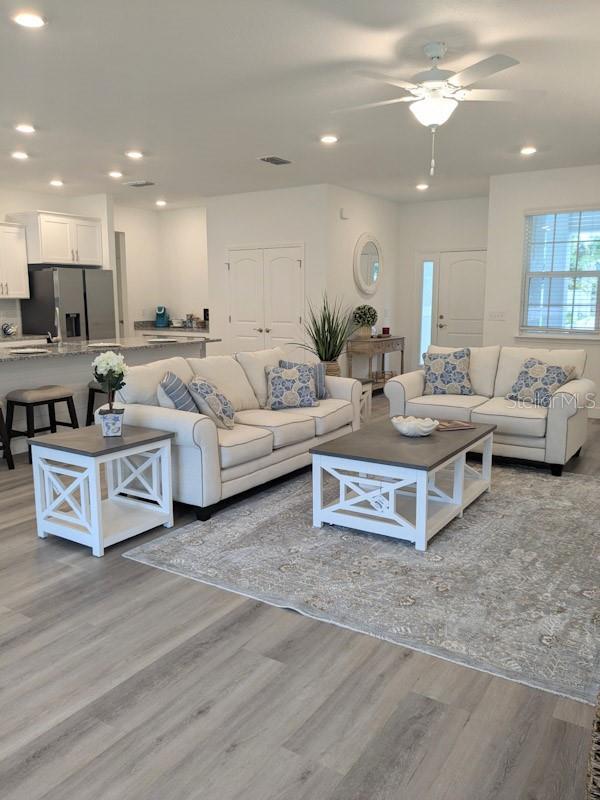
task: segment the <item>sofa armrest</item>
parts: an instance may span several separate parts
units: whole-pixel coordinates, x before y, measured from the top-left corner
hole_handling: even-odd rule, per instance
[[[124,423],[163,431],[175,433],[174,444],[181,446],[193,446],[214,449],[218,464],[218,450],[217,429],[215,423],[205,415],[156,406],[149,406],[141,404],[131,404],[115,403],[115,407],[125,409]],[[95,416],[98,423],[99,421],[98,409]],[[106,404],[101,408],[107,408]]]
[[[360,426],[360,404],[362,389],[360,381],[350,378],[345,378],[333,376],[326,376],[325,381],[328,396],[334,399],[346,400],[352,404],[353,408],[353,420],[352,425],[353,431],[359,430]]]
[[[394,377],[387,381],[384,387],[384,393],[389,400],[390,408],[390,416],[405,415],[406,402],[412,399],[423,395],[425,383],[424,370],[418,370],[409,373],[405,373]]]
[[[585,378],[569,381],[553,394],[548,412],[546,436],[546,450],[545,459],[547,463],[556,464],[565,464],[582,446],[585,442],[587,437],[587,427],[588,409],[594,405],[596,389],[594,382]]]

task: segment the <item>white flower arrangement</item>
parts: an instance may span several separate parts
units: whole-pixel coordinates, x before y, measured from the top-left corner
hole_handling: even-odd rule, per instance
[[[99,383],[108,396],[109,410],[112,411],[115,392],[122,388],[125,384],[124,376],[127,374],[128,369],[123,356],[112,351],[107,351],[98,355],[92,363],[94,379]]]

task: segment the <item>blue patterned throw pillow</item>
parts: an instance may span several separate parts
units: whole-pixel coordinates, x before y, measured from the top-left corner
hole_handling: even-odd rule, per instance
[[[268,395],[266,407],[276,411],[286,408],[315,407],[319,405],[315,393],[315,383],[312,373],[309,369],[273,367],[266,370],[267,375]]]
[[[228,429],[234,428],[234,419],[235,411],[232,404],[213,384],[198,376],[196,376],[188,385],[189,390],[194,401],[199,411],[213,420],[218,427]]]
[[[442,394],[455,395],[470,395],[474,394],[469,376],[470,348],[464,348],[450,353],[423,353],[423,359],[425,374],[425,386],[424,395],[438,395]]]
[[[327,397],[327,392],[325,382],[326,370],[326,366],[321,362],[307,364],[303,363],[298,363],[280,360],[279,363],[279,367],[286,369],[296,368],[301,369],[307,369],[311,371],[315,384],[315,392],[317,400],[326,399]]]
[[[523,364],[516,381],[507,395],[506,399],[519,401],[549,408],[552,395],[567,381],[575,368],[571,366],[565,366],[551,365],[533,357],[526,360]]]
[[[172,372],[168,371],[163,377],[160,383],[160,387],[173,404],[175,409],[197,413],[197,408],[191,395],[183,381]]]

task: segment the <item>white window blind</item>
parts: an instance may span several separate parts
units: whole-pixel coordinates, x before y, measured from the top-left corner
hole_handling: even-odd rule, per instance
[[[600,278],[600,210],[583,210],[532,215],[526,217],[525,238],[524,291],[523,297],[522,330],[534,332],[599,333],[600,323],[598,282]]]

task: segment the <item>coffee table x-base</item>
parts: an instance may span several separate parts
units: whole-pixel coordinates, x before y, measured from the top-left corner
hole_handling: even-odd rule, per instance
[[[313,455],[313,525],[333,524],[413,542],[417,550],[425,551],[429,541],[453,519],[462,516],[464,509],[490,488],[493,433],[495,426],[479,424],[475,430],[436,432],[425,443],[424,439],[407,440],[395,432],[388,420],[316,447],[311,451]],[[334,478],[338,485],[338,496],[334,502],[324,505],[323,482],[326,474]],[[466,464],[466,454],[475,449],[482,452],[481,468]]]

